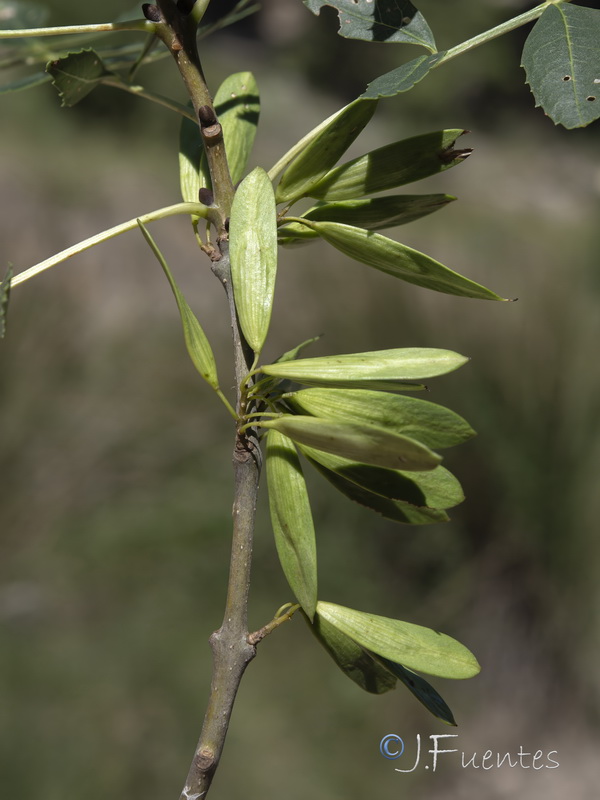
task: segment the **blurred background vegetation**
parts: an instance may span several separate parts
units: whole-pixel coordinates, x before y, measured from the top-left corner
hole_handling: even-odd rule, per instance
[[[466,127],[474,154],[464,165],[416,188],[459,195],[459,203],[391,234],[517,302],[499,305],[438,295],[394,281],[317,244],[283,254],[268,359],[314,334],[324,333],[313,354],[418,345],[452,348],[472,358],[467,368],[431,383],[429,399],[451,406],[474,424],[479,437],[446,457],[462,481],[468,498],[449,524],[422,528],[397,527],[344,500],[308,473],[318,529],[321,598],[444,630],[467,644],[482,662],[482,675],[468,682],[435,682],[457,716],[458,730],[445,729],[401,689],[381,697],[367,696],[339,673],[298,618],[264,641],[244,680],[214,792],[215,797],[376,798],[554,798],[595,796],[600,723],[598,537],[600,446],[600,272],[598,127],[565,133],[536,110],[518,63],[524,29],[437,70],[409,94],[384,102],[353,153],[439,127]],[[176,797],[199,732],[211,672],[207,637],[220,623],[229,560],[232,424],[187,359],[169,286],[139,236],[130,234],[88,252],[14,291],[8,339],[0,346],[0,787],[4,797],[85,800]],[[2,97],[1,257],[20,270],[90,234],[179,199],[176,115],[103,87],[72,110],[60,109],[50,86]],[[362,91],[367,81],[417,54],[416,49],[366,45],[341,39],[333,12],[314,18],[298,0],[264,0],[260,13],[202,43],[202,59],[213,90],[229,72],[253,69],[262,93],[262,117],[253,162],[267,167],[312,126]],[[467,752],[559,751],[557,770],[464,770],[448,760],[437,771],[398,775],[377,751],[380,738],[392,731],[412,745],[416,733],[459,733],[451,746]],[[215,347],[224,386],[229,385],[229,333],[224,295],[195,247],[187,219],[173,219],[152,228]],[[441,47],[452,45],[532,5],[517,0],[421,2]],[[289,596],[277,562],[263,497],[257,532],[250,624],[259,628]],[[53,0],[52,24],[105,21],[128,9],[130,3]],[[183,97],[169,59],[148,68],[139,78],[156,90]]]

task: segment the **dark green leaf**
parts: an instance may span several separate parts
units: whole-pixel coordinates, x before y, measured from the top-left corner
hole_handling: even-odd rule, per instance
[[[466,679],[479,673],[480,667],[472,653],[456,640],[442,633],[417,625],[355,610],[331,603],[319,601],[317,605],[317,613],[364,648],[395,663],[399,663],[410,669],[447,678],[458,679]]]
[[[333,167],[373,116],[378,101],[359,99],[350,104],[325,127],[318,132],[284,171],[276,190],[276,202],[290,204],[302,197],[309,195],[313,186]]]
[[[387,469],[354,461],[302,445],[301,451],[307,457],[329,471],[337,473],[339,477],[381,497],[406,503],[419,508],[442,510],[455,506],[465,499],[458,480],[441,465],[429,471],[415,472]],[[388,507],[391,513],[396,514],[397,508]],[[388,504],[383,504],[379,513],[383,513]],[[346,484],[339,484],[339,488],[343,487],[350,491]],[[361,499],[353,497],[358,503]]]
[[[375,694],[382,694],[394,688],[397,680],[391,672],[376,661],[349,637],[343,633],[321,616],[316,615],[310,629],[340,669],[352,680],[365,691]]]
[[[290,440],[275,430],[270,430],[267,437],[266,464],[271,518],[278,555],[288,583],[309,619],[313,620],[317,599],[317,565],[315,535],[308,493],[295,447]]]
[[[382,389],[388,391],[402,391],[413,388],[423,388],[406,382],[438,376],[453,371],[466,363],[468,358],[447,350],[431,348],[403,348],[305,359],[262,366],[261,370],[266,374],[289,379],[305,384],[340,387],[354,386],[365,389]]]
[[[187,303],[174,278],[162,254],[143,223],[138,219],[138,224],[144,237],[153,251],[163,270],[168,280],[176,300],[182,323],[185,342],[190,357],[195,367],[202,376],[215,390],[219,390],[219,386],[215,360],[210,344],[200,324]]]
[[[429,56],[420,56],[387,73],[380,76],[370,82],[362,97],[378,98],[383,97],[391,97],[409,90],[426,76],[431,69],[445,56],[447,51],[441,51]]]
[[[407,669],[400,664],[391,661],[380,656],[374,656],[375,660],[385,667],[405,685],[409,690],[435,717],[452,726],[457,726],[451,710],[436,690],[424,679],[411,670]]]
[[[0,339],[5,337],[7,326],[7,315],[10,296],[11,281],[14,272],[10,266],[0,285]]]
[[[554,122],[570,129],[586,126],[600,116],[600,10],[565,3],[549,5],[535,25],[526,41],[522,57],[522,65],[525,69],[528,81],[537,103]]]
[[[384,3],[378,0],[318,0],[304,0],[305,5],[317,16],[324,6],[330,6],[338,11],[340,23],[339,34],[345,38],[356,39],[373,42],[396,43],[406,43],[420,45],[435,53],[436,48],[432,32],[423,16],[409,0],[396,0]]]
[[[71,53],[66,57],[48,63],[46,70],[53,78],[52,84],[57,90],[61,99],[61,105],[71,107],[84,98],[108,76],[113,75],[106,68],[98,54],[93,49],[86,49],[75,53]]]
[[[462,162],[471,153],[471,149],[455,149],[456,139],[466,132],[461,129],[449,129],[413,137],[390,144],[343,164],[329,172],[307,192],[309,196],[328,201],[352,199],[401,186],[442,172]]]
[[[273,301],[277,268],[277,232],[275,199],[272,184],[266,172],[258,166],[242,181],[235,194],[232,206],[229,231],[232,283],[241,328],[248,343],[257,355],[261,351],[268,332]]]
[[[316,460],[310,459],[313,465],[334,487],[349,499],[381,515],[385,518],[402,524],[419,525],[438,523],[450,521],[448,515],[442,510],[415,506],[408,502],[392,500],[370,491],[347,479],[340,474],[322,467]]]
[[[337,223],[310,221],[309,225],[323,238],[339,250],[353,259],[407,282],[428,289],[457,296],[480,299],[500,301],[504,299],[487,288],[461,275],[426,255],[403,244],[377,233],[363,229]]]
[[[298,391],[292,394],[287,400],[303,413],[340,420],[362,422],[390,429],[396,433],[411,437],[433,448],[443,448],[455,446],[473,437],[475,433],[468,423],[456,413],[440,405],[419,399],[366,390],[354,389],[313,388]]]
[[[336,222],[355,226],[370,230],[378,230],[409,223],[441,208],[457,198],[443,194],[434,195],[397,195],[324,203],[308,210],[301,217],[311,220]],[[301,223],[290,223],[279,229],[280,243],[287,243],[296,238],[306,239],[318,238],[318,234]]]
[[[441,460],[440,456],[415,440],[372,425],[292,415],[284,415],[259,423],[263,427],[277,430],[301,444],[368,464],[415,471],[430,470],[437,466]]]

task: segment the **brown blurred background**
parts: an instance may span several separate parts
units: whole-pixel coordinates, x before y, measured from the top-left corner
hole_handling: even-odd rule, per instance
[[[598,213],[600,204],[598,126],[569,133],[555,127],[534,104],[518,62],[524,29],[440,68],[408,94],[380,104],[375,120],[353,148],[353,154],[431,129],[465,127],[474,154],[464,165],[406,191],[455,193],[460,199],[439,213],[390,234],[518,303],[501,304],[447,297],[395,281],[318,244],[283,252],[267,359],[316,334],[324,334],[312,354],[420,345],[455,349],[473,359],[462,371],[432,382],[428,399],[448,405],[468,418],[480,436],[445,457],[468,494],[448,525],[414,528],[393,525],[348,502],[308,473],[319,544],[321,598],[440,629],[468,644],[483,665],[481,676],[468,682],[433,681],[454,711],[458,730],[436,722],[403,688],[379,698],[364,694],[340,673],[297,618],[265,640],[242,685],[213,797],[353,800],[361,797],[469,800],[595,798],[600,721],[598,543],[600,440],[600,293]],[[207,636],[220,624],[227,572],[231,505],[231,421],[194,371],[183,348],[176,308],[163,275],[140,237],[132,233],[90,251],[14,290],[7,339],[0,346],[0,789],[10,798],[113,800],[177,797],[199,732],[211,674]],[[60,109],[50,86],[1,98],[0,192],[2,259],[20,270],[100,230],[179,199],[176,115],[103,87],[73,109]],[[338,38],[334,13],[314,18],[298,0],[263,0],[262,12],[202,43],[203,63],[213,91],[229,72],[253,69],[261,91],[263,112],[252,162],[267,168],[315,123],[361,92],[368,80],[418,54],[417,49],[362,44]],[[155,224],[152,230],[214,345],[224,387],[231,384],[229,329],[223,292],[196,248],[187,218]],[[458,733],[448,746],[467,752],[558,751],[559,769],[464,769],[448,755],[434,775],[422,766],[407,776],[393,770],[410,767],[416,735]],[[423,2],[419,5],[445,48],[532,6],[515,0]],[[291,596],[281,575],[262,497],[256,545],[250,622],[258,628]],[[53,0],[52,23],[106,21],[129,7],[118,1],[90,4]],[[171,62],[162,60],[139,76],[148,87],[183,98]],[[382,759],[378,741],[389,732],[405,737],[410,764]]]

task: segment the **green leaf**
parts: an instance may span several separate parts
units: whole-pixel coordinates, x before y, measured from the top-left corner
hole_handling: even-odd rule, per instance
[[[179,163],[181,195],[184,202],[198,202],[200,189],[203,185],[200,178],[199,169],[204,150],[199,125],[188,118],[182,117],[179,136]],[[187,104],[191,107],[191,103]]]
[[[361,422],[376,425],[413,438],[433,448],[445,448],[461,444],[474,436],[475,432],[465,420],[454,412],[440,405],[424,400],[385,393],[358,389],[311,388],[297,391],[285,399],[303,413],[340,420]]]
[[[360,645],[376,654],[413,670],[452,679],[466,679],[479,673],[480,667],[472,653],[460,643],[445,634],[414,624],[362,612],[331,603],[319,601],[317,605],[317,613]]]
[[[221,85],[214,98],[215,110],[222,126],[225,144],[232,181],[236,184],[242,177],[246,168],[256,135],[260,109],[259,93],[255,78],[251,72],[241,72],[230,75]]]
[[[289,361],[296,360],[301,352],[308,346],[314,343],[320,339],[320,336],[316,336],[308,339],[283,354],[277,359],[276,363],[281,363]]]
[[[257,167],[242,181],[235,194],[232,206],[229,231],[232,280],[236,307],[244,336],[256,354],[260,353],[268,332],[273,301],[277,266],[277,231],[275,199],[271,182],[263,168]]]
[[[363,229],[337,223],[310,221],[309,225],[324,239],[336,248],[353,259],[407,282],[428,289],[457,296],[480,299],[500,301],[504,299],[489,289],[461,275],[428,256],[403,244],[377,233]]]
[[[0,29],[9,30],[17,30],[30,28],[41,27],[46,23],[50,15],[49,9],[36,3],[30,2],[26,0],[0,0]]]
[[[50,81],[50,76],[43,73],[34,73],[34,74],[21,78],[10,83],[0,86],[0,94],[4,94],[26,90],[43,84]]]
[[[177,303],[183,327],[184,338],[189,355],[196,369],[201,375],[215,390],[219,391],[219,384],[214,356],[207,338],[203,330],[176,283],[170,270],[162,254],[144,224],[138,218],[137,222],[144,237],[153,251],[163,270],[169,282]]]
[[[428,74],[446,54],[448,51],[441,51],[429,56],[420,56],[378,77],[369,83],[362,97],[378,98],[383,97],[391,97],[410,90]]]
[[[449,129],[412,137],[382,147],[341,165],[329,172],[306,193],[312,197],[328,201],[352,199],[401,186],[442,172],[464,161],[472,153],[471,149],[455,149],[456,139],[466,132],[462,129]]]
[[[326,203],[313,207],[302,215],[302,219],[336,222],[360,227],[369,230],[378,230],[409,223],[442,208],[457,198],[444,194],[432,195],[395,195],[372,198],[366,198]],[[285,243],[294,238],[317,238],[319,234],[300,223],[292,222],[279,229],[280,243]]]
[[[600,10],[576,5],[549,4],[527,37],[522,56],[522,63],[537,106],[541,106],[555,124],[560,124],[569,129],[586,126],[600,117]]]
[[[372,0],[304,0],[305,5],[315,14],[319,15],[323,6],[330,6],[338,11],[340,24],[339,35],[346,38],[375,42],[414,44],[422,46],[435,53],[436,48],[434,37],[423,15],[407,0],[396,0],[392,3],[373,2]]]
[[[457,726],[451,710],[436,690],[424,679],[411,670],[407,669],[400,664],[391,661],[380,656],[374,656],[375,660],[386,668],[406,686],[409,690],[435,717],[452,726]]]
[[[307,616],[312,620],[315,613],[317,598],[317,563],[315,534],[307,488],[294,444],[276,430],[270,430],[267,437],[266,463],[270,511],[278,556],[288,583]]]
[[[7,315],[10,296],[11,282],[13,274],[13,269],[9,267],[0,285],[0,339],[5,338],[7,327]]]
[[[385,518],[402,524],[419,525],[448,522],[450,517],[442,510],[416,506],[408,502],[397,500],[392,500],[370,491],[344,477],[338,472],[327,469],[314,459],[309,459],[315,468],[339,491],[349,499],[381,515]],[[421,475],[430,474],[425,472]]]
[[[340,387],[353,387],[368,389],[382,389],[386,391],[404,391],[408,389],[422,387],[405,382],[433,377],[453,371],[466,363],[468,358],[447,350],[428,348],[404,348],[304,359],[262,366],[261,371],[266,374],[312,385]]]
[[[430,471],[415,472],[387,469],[354,461],[302,445],[301,450],[305,456],[325,469],[335,473],[342,478],[372,493],[391,500],[396,500],[420,508],[442,510],[455,506],[465,499],[458,480],[445,467],[439,466]],[[348,487],[340,483],[337,488],[342,487],[350,491]],[[383,509],[388,507],[384,504]]]
[[[107,70],[99,55],[92,49],[85,49],[78,52],[71,53],[67,56],[48,63],[46,70],[53,78],[52,84],[57,90],[61,99],[61,106],[66,107],[72,107],[86,96],[103,81],[103,79],[114,74]]]
[[[441,457],[417,441],[371,425],[291,415],[283,415],[273,419],[260,422],[261,427],[277,430],[300,444],[362,462],[379,466],[417,471],[433,469],[441,461]]]
[[[369,655],[355,642],[322,617],[317,614],[310,628],[312,632],[340,669],[352,680],[365,691],[375,694],[382,694],[394,688],[397,681],[393,674]]]
[[[311,193],[312,187],[320,181],[346,151],[372,117],[378,101],[359,99],[350,104],[313,138],[284,171],[276,190],[276,202],[290,205],[298,199]]]

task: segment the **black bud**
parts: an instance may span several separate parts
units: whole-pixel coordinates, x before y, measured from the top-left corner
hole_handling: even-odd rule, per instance
[[[207,188],[200,188],[199,193],[199,200],[203,205],[210,206],[214,203],[214,197],[212,192]]]
[[[204,105],[199,108],[198,112],[198,116],[200,121],[201,127],[205,128],[217,124],[217,119],[213,109],[209,105]]]
[[[161,22],[161,12],[157,6],[149,3],[144,3],[142,6],[142,11],[145,17],[148,21],[157,22]]]

